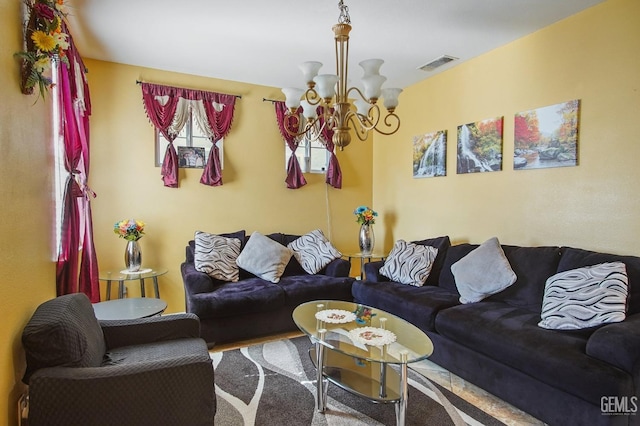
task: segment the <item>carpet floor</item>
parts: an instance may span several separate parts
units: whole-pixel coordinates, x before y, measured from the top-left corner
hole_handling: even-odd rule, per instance
[[[393,404],[376,404],[352,394],[334,385],[329,383],[327,411],[319,414],[315,409],[315,369],[307,351],[312,344],[307,337],[295,337],[211,354],[215,368],[215,381],[217,401],[215,424],[219,426],[286,425],[325,425],[329,426],[352,425],[395,425],[395,410]],[[409,394],[406,425],[476,425],[497,426],[503,423],[447,390],[409,369]]]

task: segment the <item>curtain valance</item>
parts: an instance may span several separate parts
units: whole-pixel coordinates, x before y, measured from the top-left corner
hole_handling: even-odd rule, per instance
[[[178,187],[178,158],[173,142],[184,126],[191,112],[197,125],[213,144],[200,181],[203,185],[218,186],[222,185],[221,165],[217,143],[229,133],[233,120],[236,96],[227,94],[168,86],[141,82],[144,107],[149,119],[157,129],[169,142],[165,155],[161,172],[164,185],[168,187]]]

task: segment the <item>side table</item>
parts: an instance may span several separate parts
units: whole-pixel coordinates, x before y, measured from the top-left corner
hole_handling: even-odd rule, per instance
[[[353,257],[355,259],[360,259],[360,280],[364,279],[364,269],[365,259],[371,263],[372,259],[385,260],[386,255],[377,253],[365,254],[360,252],[358,253],[351,253],[343,254],[343,257],[347,258],[350,263]]]
[[[144,318],[159,315],[166,309],[167,304],[164,300],[149,298],[132,298],[128,299],[119,299],[95,303],[93,306],[97,320],[124,320]]]
[[[124,282],[139,280],[141,292],[141,296],[145,298],[145,279],[150,277],[153,281],[154,289],[156,298],[160,298],[158,282],[158,277],[167,273],[167,269],[144,268],[141,271],[133,273],[123,273],[123,271],[114,272],[110,271],[100,272],[99,277],[99,281],[105,281],[107,284],[106,296],[107,300],[111,300],[111,284],[114,280],[118,282],[118,298],[122,299],[124,296]]]

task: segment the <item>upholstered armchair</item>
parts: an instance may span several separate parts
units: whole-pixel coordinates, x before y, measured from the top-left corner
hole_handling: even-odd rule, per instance
[[[79,293],[55,298],[39,306],[23,331],[22,339],[27,361],[27,368],[23,380],[29,387],[29,426],[82,425],[154,426],[161,425],[212,425],[216,407],[213,366],[204,340],[199,338],[199,320],[194,314],[181,314],[126,321],[98,321],[87,296]]]

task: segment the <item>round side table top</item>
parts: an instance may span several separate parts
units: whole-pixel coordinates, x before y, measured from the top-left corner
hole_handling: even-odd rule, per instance
[[[155,298],[145,298],[130,298],[110,300],[93,304],[95,315],[98,320],[115,320],[136,319],[148,317],[160,314],[166,309],[167,304],[164,300]]]

